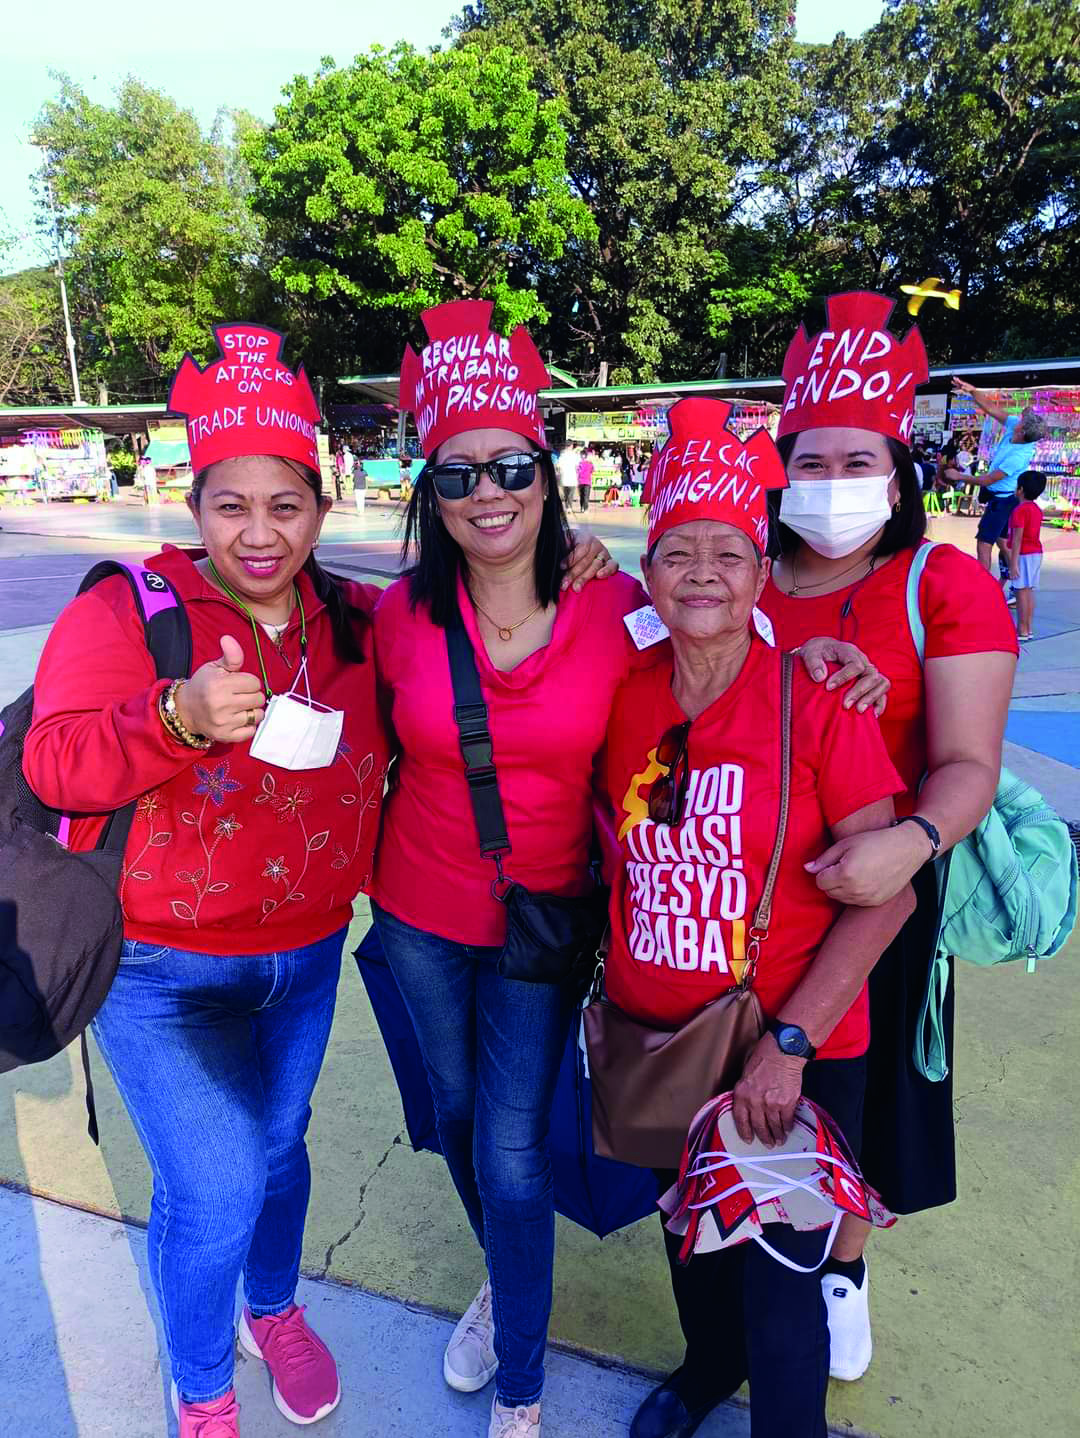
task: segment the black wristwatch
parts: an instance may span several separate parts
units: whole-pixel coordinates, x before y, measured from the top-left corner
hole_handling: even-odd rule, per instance
[[[774,1037],[781,1052],[788,1056],[811,1060],[816,1056],[816,1049],[803,1029],[797,1025],[774,1018],[767,1020],[766,1028]]]
[[[931,860],[936,860],[941,850],[941,836],[935,825],[921,815],[914,814],[893,820],[892,828],[904,823],[913,823],[920,827],[926,835],[932,845]]]

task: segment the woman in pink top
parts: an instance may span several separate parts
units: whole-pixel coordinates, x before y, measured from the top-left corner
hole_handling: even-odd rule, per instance
[[[451,1338],[444,1360],[444,1378],[457,1391],[479,1391],[499,1372],[489,1431],[493,1438],[539,1438],[544,1354],[551,1303],[554,1221],[547,1135],[553,1091],[574,1004],[563,987],[502,978],[495,969],[506,928],[505,908],[492,894],[495,866],[480,853],[457,733],[445,630],[459,610],[473,650],[488,715],[510,847],[506,871],[532,891],[575,897],[589,891],[594,761],[603,742],[612,697],[634,654],[621,617],[643,603],[643,590],[627,576],[561,593],[559,584],[571,541],[536,396],[548,374],[523,329],[507,340],[490,332],[490,304],[462,300],[424,314],[430,341],[419,356],[407,349],[402,372],[402,403],[413,412],[428,461],[410,505],[407,534],[419,553],[416,568],[387,590],[376,613],[376,654],[400,753],[395,782],[386,801],[373,890],[373,909],[382,943],[414,1023],[431,1084],[442,1147],[463,1206],[486,1258],[488,1278]]]

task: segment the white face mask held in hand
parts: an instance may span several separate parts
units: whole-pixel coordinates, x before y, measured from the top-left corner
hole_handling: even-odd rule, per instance
[[[838,559],[853,553],[885,524],[892,512],[887,492],[896,470],[885,476],[861,476],[845,479],[791,480],[788,488],[782,492],[779,515],[781,522],[800,536],[811,548],[824,557]]]
[[[302,661],[292,688],[287,693],[272,696],[249,748],[251,756],[263,762],[288,770],[306,770],[330,766],[335,758],[343,727],[343,711],[333,710],[312,700],[307,675],[306,656]],[[296,689],[302,678],[306,694],[298,696]]]

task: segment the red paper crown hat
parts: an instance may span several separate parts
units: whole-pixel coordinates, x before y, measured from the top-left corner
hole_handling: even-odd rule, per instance
[[[203,368],[188,354],[184,358],[173,381],[168,400],[168,411],[186,419],[192,468],[195,474],[224,459],[252,455],[269,455],[291,460],[320,472],[316,430],[322,416],[302,364],[294,373],[280,361],[284,335],[262,325],[230,322],[213,327],[221,357]]]
[[[648,549],[669,529],[692,521],[709,520],[726,523],[741,529],[762,552],[768,541],[767,491],[788,487],[783,460],[766,429],[758,429],[745,443],[726,426],[732,407],[726,402],[702,398],[686,398],[673,405],[668,414],[670,437],[662,448],[654,451],[644,488],[643,502],[649,506]]]
[[[885,328],[896,303],[890,297],[870,292],[856,291],[834,295],[827,300],[827,327],[812,340],[802,325],[787,349],[782,372],[786,387],[777,436],[823,427],[859,428],[910,444],[913,425],[916,387],[929,377],[925,346],[917,326],[912,326],[901,342]]]
[[[424,311],[422,317],[430,341],[418,355],[410,345],[405,348],[400,375],[400,405],[413,415],[425,457],[430,457],[445,440],[469,430],[491,428],[513,431],[546,451],[549,447],[538,403],[538,391],[550,384],[550,375],[532,339],[523,327],[518,327],[508,339],[491,331],[492,302],[477,300],[459,300]]]

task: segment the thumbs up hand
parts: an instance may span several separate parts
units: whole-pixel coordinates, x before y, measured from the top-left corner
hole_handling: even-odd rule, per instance
[[[225,635],[220,637],[221,659],[213,661],[215,665],[226,671],[236,672],[242,668],[243,660],[243,653],[239,642],[231,636]]]
[[[180,718],[189,730],[220,742],[240,743],[252,738],[264,714],[265,696],[261,680],[257,676],[243,671],[243,650],[238,641],[229,634],[220,637],[220,657],[204,664],[176,691],[175,702]]]

